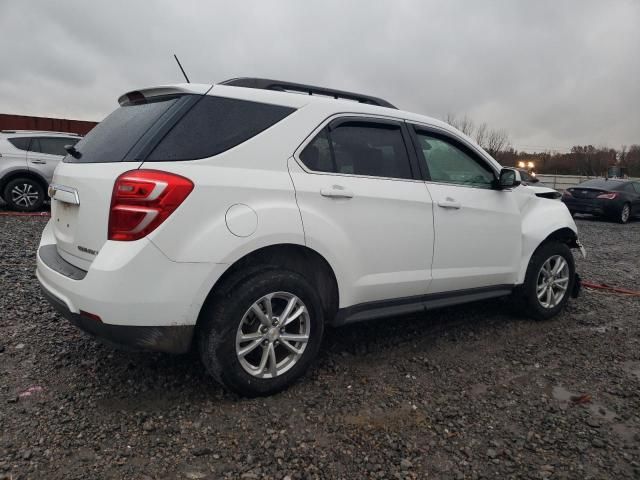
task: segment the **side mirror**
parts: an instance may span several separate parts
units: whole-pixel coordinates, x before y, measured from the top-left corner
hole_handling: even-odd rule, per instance
[[[500,172],[498,181],[497,182],[497,189],[506,189],[516,187],[521,184],[521,178],[520,174],[517,170],[508,168],[503,168]]]

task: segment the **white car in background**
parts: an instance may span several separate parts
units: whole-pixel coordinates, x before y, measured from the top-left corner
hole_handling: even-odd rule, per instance
[[[2,130],[0,134],[0,196],[10,209],[25,212],[41,209],[46,199],[47,188],[56,167],[66,154],[65,146],[77,143],[81,137],[77,134],[61,132],[16,130]]]
[[[434,308],[511,295],[524,313],[541,320],[558,314],[579,285],[570,248],[579,248],[576,225],[564,205],[540,198],[519,186],[519,173],[505,169],[469,138],[441,121],[397,109],[384,100],[359,94],[285,82],[244,78],[212,86],[191,84],[148,88],[122,95],[119,108],[93,129],[57,167],[51,187],[52,217],[44,230],[37,256],[37,276],[50,302],[81,329],[108,342],[129,347],[179,353],[196,346],[209,373],[224,385],[242,395],[266,395],[287,387],[305,372],[318,353],[325,326],[409,314],[426,315]]]

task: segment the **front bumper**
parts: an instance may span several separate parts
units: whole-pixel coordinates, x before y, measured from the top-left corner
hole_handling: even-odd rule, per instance
[[[106,344],[119,348],[134,350],[146,350],[171,353],[187,353],[191,346],[195,326],[187,325],[158,327],[154,326],[133,326],[105,324],[99,320],[85,316],[81,313],[72,313],[65,304],[42,286],[42,291],[45,297],[60,314],[81,330]]]

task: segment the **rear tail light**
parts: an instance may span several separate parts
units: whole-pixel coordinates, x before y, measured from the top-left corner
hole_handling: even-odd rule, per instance
[[[563,198],[569,198],[573,197],[573,196],[569,190],[565,190],[562,195]]]
[[[193,183],[187,178],[167,172],[152,170],[132,170],[121,175],[116,179],[112,196],[108,230],[108,239],[119,241],[133,241],[144,237],[153,231],[169,217],[187,197],[193,189]]]
[[[617,198],[617,193],[602,193],[604,194],[600,194],[595,198],[602,199],[612,200],[616,198]]]

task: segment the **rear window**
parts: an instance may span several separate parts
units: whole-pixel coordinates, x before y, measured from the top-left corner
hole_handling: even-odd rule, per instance
[[[18,137],[14,138],[8,138],[7,140],[16,148],[22,150],[28,150],[29,144],[29,143],[31,139],[30,137]]]
[[[586,181],[578,186],[577,188],[585,187],[590,188],[604,189],[605,190],[614,189],[619,186],[620,186],[621,182],[616,180],[595,179]]]
[[[145,103],[122,106],[108,116],[88,133],[88,135],[77,144],[76,148],[81,154],[81,158],[75,158],[69,155],[65,158],[65,162],[74,163],[98,163],[121,162],[136,143],[158,119],[176,103],[178,98],[174,97],[168,98],[164,97]]]
[[[64,150],[65,145],[74,145],[80,140],[76,138],[44,137],[34,138],[34,141],[31,146],[30,151],[38,152],[53,155],[64,156],[68,153]]]
[[[230,149],[248,140],[291,114],[295,109],[286,107],[242,100],[211,96],[204,96],[165,136],[145,160],[154,162],[190,160],[210,157]]]

